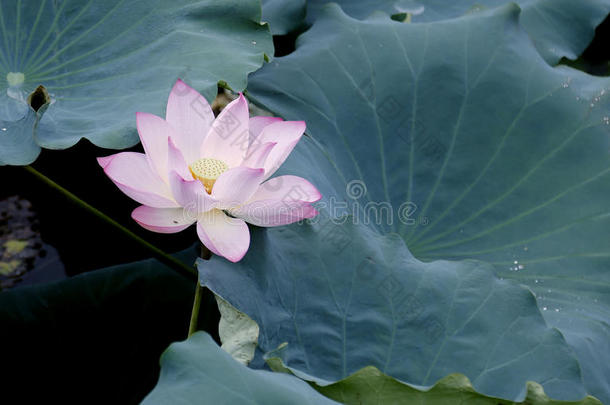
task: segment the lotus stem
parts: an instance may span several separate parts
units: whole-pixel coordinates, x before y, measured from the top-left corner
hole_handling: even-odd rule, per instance
[[[198,327],[198,322],[199,312],[200,308],[203,289],[198,279],[196,285],[194,301],[190,320],[188,336],[189,337],[197,331]],[[207,249],[202,243],[200,257],[205,260],[209,260],[212,254],[209,249]]]

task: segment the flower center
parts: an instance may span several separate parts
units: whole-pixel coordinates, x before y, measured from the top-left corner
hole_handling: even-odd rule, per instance
[[[228,165],[224,162],[220,160],[211,158],[202,158],[193,163],[189,167],[190,171],[193,177],[201,181],[209,195],[211,193],[213,186],[218,177],[227,170],[229,169]]]

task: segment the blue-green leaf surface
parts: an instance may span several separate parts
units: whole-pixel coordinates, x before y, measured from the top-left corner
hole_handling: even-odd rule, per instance
[[[273,35],[284,35],[296,29],[304,23],[306,11],[306,0],[292,0],[288,1],[284,0],[262,0],[262,20],[270,23],[270,29]]]
[[[563,57],[571,59],[577,58],[593,38],[596,28],[610,12],[610,0],[517,0],[515,1],[523,10],[521,22],[545,60],[554,65]],[[377,10],[390,15],[402,13],[411,13],[410,21],[416,23],[437,21],[459,17],[470,13],[511,3],[507,0],[360,0],[333,0],[350,16],[359,19],[367,18]],[[289,15],[293,23],[292,28],[298,27],[299,22],[295,21],[294,2],[285,0],[273,0],[268,13],[271,30],[275,25],[284,28]],[[311,25],[322,12],[323,8],[332,1],[326,0],[307,0],[306,20]],[[281,2],[285,7],[278,7]],[[263,2],[264,10],[267,5]]]
[[[254,99],[287,119],[305,119],[311,137],[301,144],[284,170],[308,178],[321,188],[328,210],[333,200],[348,203],[348,210],[363,223],[372,204],[391,204],[393,219],[350,228],[346,240],[363,240],[357,249],[336,251],[322,242],[321,230],[267,230],[236,270],[217,261],[202,275],[216,292],[254,318],[267,303],[287,308],[284,322],[262,323],[261,334],[275,344],[289,336],[298,355],[286,360],[287,365],[319,378],[332,379],[336,365],[373,364],[402,380],[417,384],[431,384],[445,372],[462,372],[485,394],[507,397],[521,395],[527,375],[539,366],[558,375],[533,377],[556,399],[574,399],[578,391],[557,382],[567,376],[548,359],[532,355],[511,336],[512,318],[503,318],[500,308],[512,308],[522,316],[538,307],[546,322],[562,334],[577,357],[587,393],[609,401],[610,305],[610,216],[608,210],[610,175],[610,116],[609,79],[592,77],[566,67],[551,68],[540,56],[519,24],[519,10],[514,6],[431,24],[401,24],[380,17],[360,22],[347,17],[335,5],[300,39],[295,53],[275,60],[251,78],[250,93]],[[429,287],[439,292],[421,295],[421,306],[443,326],[443,349],[430,339],[398,339],[405,347],[393,355],[407,360],[393,368],[378,359],[388,353],[388,341],[379,345],[375,332],[387,340],[395,330],[369,327],[357,343],[355,335],[341,335],[370,315],[383,325],[403,322],[408,333],[424,333],[386,308],[345,312],[356,299],[371,300],[361,289],[377,295],[375,283],[362,284],[353,277],[367,249],[375,249],[373,273],[381,278],[389,269],[401,275],[403,288],[418,287],[417,267],[396,241],[392,248],[381,249],[389,236],[359,236],[365,226],[381,234],[398,233],[415,257],[443,274]],[[459,319],[468,320],[468,306],[457,298],[474,272],[451,273],[452,266],[469,266],[433,261],[446,259],[477,259],[492,263],[495,273],[533,290],[537,299],[518,305],[505,296],[487,300],[479,280],[477,291],[469,291],[483,309],[496,304],[495,314],[475,325],[464,325],[469,339],[459,339]],[[494,346],[507,357],[502,378],[491,379],[486,387],[479,375],[495,357],[479,339],[486,339],[498,328],[506,333],[507,340]],[[327,336],[316,341],[337,342],[333,347],[316,348],[306,334]],[[472,347],[472,351],[453,347],[453,339]],[[532,340],[537,335],[521,327],[517,329]],[[489,267],[476,267],[491,280]],[[254,282],[260,297],[247,286]],[[525,358],[534,365],[519,366]],[[357,344],[359,350],[341,351]],[[503,382],[514,379],[510,390]],[[292,233],[291,244],[283,241]],[[570,378],[578,379],[575,369]]]
[[[349,219],[341,226],[326,218],[315,225],[293,226],[254,233],[250,254],[238,266],[216,257],[211,262],[199,261],[201,281],[254,319],[260,326],[259,345],[263,351],[271,351],[285,342],[289,343],[280,353],[274,352],[295,375],[323,386],[342,380],[364,367],[372,365],[389,375],[415,385],[428,387],[452,372],[464,373],[479,392],[519,402],[525,398],[527,381],[540,381],[549,396],[579,399],[584,396],[578,364],[561,335],[546,326],[530,291],[494,277],[490,265],[472,261],[423,263],[411,255],[398,235],[383,236],[363,225],[353,225]]]
[[[174,343],[166,350],[161,359],[161,373],[159,382],[155,388],[141,403],[147,405],[200,404],[230,405],[238,404],[283,405],[287,404],[302,405],[329,405],[337,403],[320,394],[303,381],[290,375],[262,370],[252,370],[235,360],[218,346],[206,332],[197,332],[184,342]]]
[[[28,164],[34,160],[42,147],[56,149],[68,148],[84,137],[101,147],[120,149],[134,145],[138,140],[135,130],[134,112],[143,111],[163,115],[167,95],[178,76],[200,90],[209,101],[215,96],[218,81],[223,80],[235,89],[244,89],[246,82],[246,75],[260,67],[265,54],[272,54],[273,49],[268,28],[260,24],[260,3],[255,0],[207,0],[196,2],[185,0],[127,0],[91,1],[11,0],[0,3],[0,164]],[[50,103],[43,114],[36,115],[27,103],[28,96],[40,85],[44,85],[50,96]]]
[[[583,1],[561,0],[518,0],[514,2],[522,8],[521,23],[530,36],[539,52],[547,62],[554,65],[563,57],[575,59],[581,54],[594,37],[596,28],[610,12],[610,0],[587,0]],[[458,17],[471,12],[475,12],[489,8],[493,8],[509,3],[505,0],[465,0],[449,2],[441,0],[423,0],[419,2],[424,8],[424,12],[413,16],[412,22],[428,22]]]

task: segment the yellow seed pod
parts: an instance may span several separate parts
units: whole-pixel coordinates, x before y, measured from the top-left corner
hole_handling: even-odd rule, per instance
[[[220,160],[211,158],[203,158],[198,160],[189,166],[190,171],[193,177],[201,181],[206,189],[207,193],[211,193],[214,184],[218,177],[227,170],[229,169],[228,165],[224,162]]]

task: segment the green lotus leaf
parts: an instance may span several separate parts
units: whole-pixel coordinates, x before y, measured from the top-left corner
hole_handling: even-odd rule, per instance
[[[452,374],[440,380],[433,386],[426,390],[416,386],[410,386],[384,374],[375,367],[370,366],[362,369],[342,380],[330,385],[321,387],[314,384],[314,388],[328,397],[348,405],[375,404],[388,404],[463,405],[527,405],[534,404],[557,405],[602,405],[599,401],[591,397],[576,402],[556,401],[548,398],[539,384],[532,382],[527,382],[527,395],[525,401],[517,403],[496,398],[485,396],[476,392],[467,378],[460,374]],[[267,362],[275,371],[290,373],[289,369],[285,368],[280,358],[268,358]]]
[[[306,6],[298,2],[283,0],[263,0],[263,8],[274,34],[292,31],[301,25],[302,21],[297,17],[299,13],[298,6],[302,7],[302,14],[306,14],[307,24],[313,24],[328,3],[338,3],[347,15],[358,19],[365,19],[377,11],[385,12],[388,16],[394,15],[413,23],[425,23],[455,18],[468,14],[505,5],[512,2],[507,0],[367,0],[308,0]],[[610,0],[514,0],[523,9],[521,23],[531,37],[542,56],[552,65],[557,64],[562,57],[576,59],[591,41],[595,33],[595,29],[610,12]],[[288,26],[287,21],[293,22]]]
[[[159,382],[155,388],[141,403],[145,405],[177,404],[247,404],[276,405],[292,404],[329,405],[338,403],[322,396],[306,383],[293,376],[262,370],[252,370],[234,359],[217,345],[206,332],[197,332],[184,342],[174,343],[166,350],[161,359],[161,373]]]
[[[262,66],[265,54],[272,55],[273,47],[268,28],[260,23],[260,3],[255,0],[207,0],[196,2],[185,0],[111,0],[102,2],[73,0],[59,2],[48,0],[16,0],[3,2],[0,6],[0,164],[24,165],[35,160],[41,148],[66,149],[84,137],[100,147],[119,149],[130,147],[138,142],[135,126],[135,111],[142,111],[163,115],[167,95],[176,79],[180,77],[199,90],[210,101],[216,96],[217,84],[221,80],[237,91],[245,87],[247,74]]]
[[[424,24],[403,24],[379,17],[357,22],[332,5],[298,41],[295,53],[276,59],[250,78],[249,93],[254,100],[286,119],[305,119],[309,137],[300,144],[284,171],[305,177],[318,186],[325,197],[323,209],[348,211],[361,225],[341,225],[333,237],[352,241],[354,248],[337,250],[319,228],[294,230],[270,229],[253,238],[255,246],[238,266],[226,266],[220,259],[200,268],[202,281],[240,310],[253,317],[261,327],[260,346],[265,352],[288,340],[286,365],[315,381],[335,382],[370,364],[391,376],[411,384],[429,386],[454,371],[466,375],[479,393],[515,401],[526,398],[526,380],[539,383],[553,400],[579,400],[584,392],[558,381],[584,382],[588,394],[610,401],[609,317],[610,217],[608,210],[610,170],[609,147],[610,79],[594,77],[566,67],[550,67],[538,52],[519,22],[520,11],[515,5],[472,14],[456,19]],[[388,295],[371,299],[391,269],[400,281],[398,291],[413,289],[424,312],[417,322],[391,312]],[[469,290],[464,283],[478,273],[492,284],[491,267],[443,261],[474,259],[490,263],[499,278],[510,278],[512,285],[522,284],[535,293],[536,300],[528,300],[516,292],[492,298],[481,279]],[[548,323],[570,347],[566,352],[553,349],[542,357],[529,351],[527,344],[549,347],[541,337]],[[465,287],[471,300],[494,313],[475,325],[461,326],[473,309],[458,298]],[[371,272],[382,279],[360,281],[357,270],[367,254],[374,259]],[[442,331],[438,341],[424,337],[426,319],[437,319]],[[579,366],[566,371],[567,361],[553,356],[568,352],[576,356]],[[527,327],[515,325],[539,311],[545,320]],[[415,258],[397,241],[389,248],[382,235],[397,233]],[[476,340],[492,338],[494,331],[503,331],[505,339],[489,345]],[[285,310],[276,316],[262,309],[268,304]],[[426,289],[417,288],[423,272]],[[462,273],[455,273],[455,266],[465,266]],[[380,236],[366,235],[364,227]]]
[[[373,367],[367,367],[344,380],[326,387],[322,387],[318,390],[328,397],[338,400],[344,404],[356,405],[365,403],[398,404],[455,405],[525,405],[534,404],[557,405],[602,405],[599,401],[591,397],[587,397],[581,401],[556,401],[548,398],[539,384],[531,382],[527,383],[527,394],[525,400],[519,403],[507,401],[482,395],[476,392],[466,377],[458,374],[452,374],[440,380],[429,390],[420,390],[415,387],[411,387],[383,374]]]
[[[255,320],[260,329],[258,345],[262,353],[273,351],[297,377],[325,386],[335,383],[367,366],[373,366],[390,376],[413,385],[429,387],[448,374],[459,372],[470,378],[477,392],[518,402],[525,399],[527,381],[540,381],[549,397],[578,400],[585,395],[578,363],[560,333],[546,325],[530,291],[509,281],[496,279],[490,265],[475,261],[423,263],[412,256],[398,235],[382,235],[362,224],[354,226],[349,218],[337,219],[325,218],[314,224],[259,230],[252,234],[253,243],[245,259],[235,265],[218,257],[198,263],[201,282]],[[279,353],[274,349],[286,343]]]

